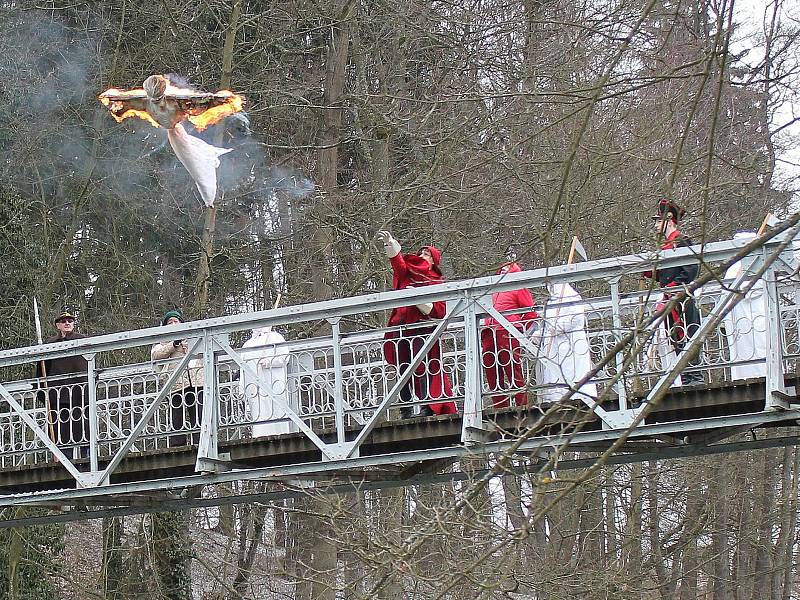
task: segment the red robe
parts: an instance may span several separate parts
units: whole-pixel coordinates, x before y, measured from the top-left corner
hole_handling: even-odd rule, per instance
[[[498,322],[491,316],[484,320],[481,332],[482,363],[488,386],[491,392],[501,392],[512,387],[524,389],[526,385],[521,364],[519,342]],[[505,315],[508,320],[522,330],[538,316],[534,309],[534,300],[528,288],[491,294],[493,305],[500,313],[517,309],[530,308],[529,312]],[[492,399],[494,407],[509,407],[509,397],[503,393],[494,395]],[[497,274],[518,272],[522,270],[517,263],[510,263],[500,268]],[[515,404],[519,406],[527,405],[528,397],[526,391],[520,391],[514,394]]]
[[[418,255],[406,255],[401,253],[390,260],[393,271],[393,289],[398,290],[435,284],[444,282],[439,266],[441,254],[439,250],[432,246],[427,246],[434,259],[433,266]],[[415,393],[419,399],[452,397],[453,393],[450,379],[441,367],[441,344],[436,340],[427,355],[414,371],[411,380]],[[420,327],[406,330],[387,332],[385,336],[384,353],[387,362],[401,367],[409,363],[425,342],[425,336],[433,332],[434,327]],[[446,311],[446,302],[433,302],[433,309],[427,316],[413,305],[393,309],[388,322],[388,326],[409,325],[444,318]],[[455,414],[457,410],[454,401],[432,403],[428,405],[435,414]]]

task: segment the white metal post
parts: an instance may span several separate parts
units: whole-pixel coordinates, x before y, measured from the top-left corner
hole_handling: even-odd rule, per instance
[[[780,314],[780,301],[774,265],[768,268],[764,274],[764,278],[766,294],[767,321],[766,342],[766,369],[765,410],[774,410],[788,408],[788,404],[779,397],[786,394],[784,377],[783,336]]]
[[[619,278],[614,278],[609,280],[611,296],[612,319],[614,339],[617,341],[621,338],[622,326],[620,312]],[[617,353],[615,357],[615,363],[617,371],[620,375],[615,386],[618,397],[620,410],[627,410],[628,407],[624,373],[622,373],[624,366],[623,357],[621,353]]]
[[[98,472],[98,419],[96,389],[96,353],[91,353],[83,356],[87,361],[87,381],[89,412],[89,439],[90,461],[90,472]]]
[[[343,392],[343,375],[341,349],[340,317],[327,319],[332,327],[333,356],[334,360],[334,401],[335,419],[337,438],[337,444],[341,446],[346,442],[345,437],[344,409]]]
[[[218,435],[219,409],[216,379],[216,368],[212,334],[209,330],[205,330],[202,340],[203,348],[203,358],[204,380],[201,429],[196,466],[196,471],[205,471],[212,470],[204,459],[219,460],[218,447]],[[196,397],[196,402],[200,401]]]
[[[462,429],[461,440],[465,443],[479,441],[473,432],[482,428],[482,402],[481,351],[477,318],[477,303],[467,293],[465,309],[463,313],[464,327],[465,362],[464,401],[464,414],[462,422]]]

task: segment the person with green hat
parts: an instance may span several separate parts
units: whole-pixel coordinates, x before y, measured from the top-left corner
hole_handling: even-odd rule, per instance
[[[161,325],[163,326],[168,324],[172,324],[176,322],[183,322],[184,320],[182,313],[179,309],[175,308],[176,309],[171,309],[166,312],[161,321]]]
[[[203,362],[198,359],[191,359],[186,369],[175,381],[170,392],[169,431],[182,432],[169,437],[169,447],[185,446],[190,439],[184,431],[198,428],[202,417],[204,378]],[[187,340],[175,339],[154,344],[151,349],[151,358],[154,363],[154,369],[166,380],[188,351]],[[161,321],[161,326],[173,326],[184,322],[183,314],[178,308],[167,310]],[[199,434],[192,434],[191,443],[198,443]]]

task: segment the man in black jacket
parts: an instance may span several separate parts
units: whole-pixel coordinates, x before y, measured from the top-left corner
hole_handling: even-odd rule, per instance
[[[693,298],[686,297],[671,309],[665,322],[670,340],[676,354],[680,354],[700,327],[700,315]],[[686,212],[669,199],[659,201],[653,217],[654,229],[662,242],[660,250],[667,250],[690,246],[694,243],[677,229],[680,220]],[[697,262],[683,266],[657,269],[653,272],[646,272],[644,276],[656,279],[660,287],[665,289],[662,302],[658,304],[659,309],[671,301],[677,292],[681,291],[682,286],[689,284],[697,277],[699,270]],[[702,372],[682,372],[682,381],[684,385],[696,385],[704,383]],[[689,363],[690,368],[700,365],[699,357]],[[675,292],[669,289],[675,287]]]
[[[82,355],[77,355],[40,361],[36,365],[36,376],[39,380],[39,388],[48,390],[49,406],[49,418],[53,426],[55,441],[60,447],[80,447],[81,456],[88,456],[89,428],[87,378],[88,364]],[[85,336],[75,331],[75,315],[66,309],[53,320],[59,333],[44,340],[44,344],[81,339]]]

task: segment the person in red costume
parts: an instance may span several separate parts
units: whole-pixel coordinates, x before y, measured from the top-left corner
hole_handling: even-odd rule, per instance
[[[497,392],[513,388],[522,390],[514,394],[514,399],[517,406],[527,405],[528,400],[520,357],[519,342],[494,318],[489,317],[484,322],[481,332],[482,363],[490,392]],[[518,309],[531,309],[524,313],[516,313],[503,315],[521,331],[539,315],[533,310],[534,300],[528,288],[496,293],[492,295],[493,306],[501,313]],[[500,267],[496,274],[501,275],[522,271],[518,263],[510,262]],[[509,406],[509,396],[504,393],[492,396],[493,406],[497,408]]]
[[[690,339],[700,327],[700,315],[693,298],[687,297],[670,311],[665,322],[669,339],[676,354],[680,354]],[[656,212],[652,217],[655,231],[661,243],[660,250],[667,250],[690,246],[693,242],[678,230],[678,223],[685,214],[684,210],[668,199],[663,199],[657,204]],[[676,267],[664,268],[645,272],[643,276],[657,280],[659,286],[666,290],[662,299],[656,306],[657,311],[664,307],[675,295],[669,288],[674,288],[678,291],[697,277],[699,266],[695,263]],[[696,385],[704,383],[702,372],[682,372],[682,381],[684,385]],[[690,367],[697,366],[700,359],[696,359],[689,363]]]
[[[440,269],[441,253],[435,246],[425,246],[416,254],[404,254],[398,241],[387,231],[380,231],[377,235],[378,241],[382,243],[392,266],[394,290],[433,285],[445,281]],[[405,418],[413,417],[413,408],[407,404],[412,401],[412,392],[419,399],[439,399],[453,397],[452,386],[449,378],[442,368],[441,347],[438,340],[431,348],[410,379],[400,392],[401,416]],[[397,366],[400,374],[404,373],[425,342],[425,337],[433,332],[434,328],[417,326],[385,333],[384,355],[388,363]],[[440,301],[395,308],[390,314],[388,326],[413,325],[444,318],[446,311],[446,302]],[[457,410],[454,401],[431,402],[421,409],[420,415],[425,416],[448,414],[455,414]]]

